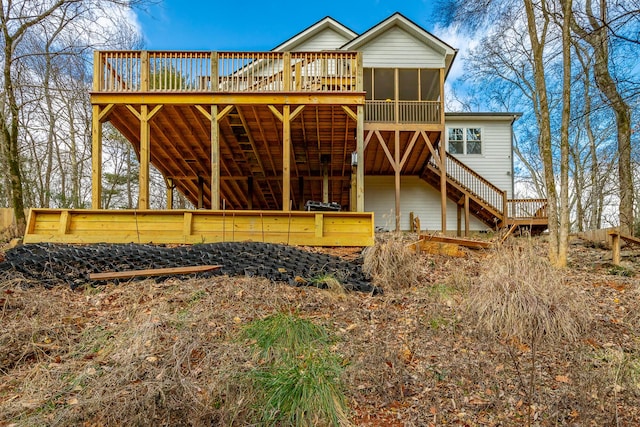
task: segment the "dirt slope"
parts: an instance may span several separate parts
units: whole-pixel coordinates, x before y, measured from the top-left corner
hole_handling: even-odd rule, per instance
[[[0,286],[0,425],[246,425],[241,373],[251,369],[255,363],[238,334],[245,323],[278,311],[291,311],[327,327],[337,338],[332,350],[343,357],[345,369],[343,377],[353,424],[367,426],[492,425],[523,425],[526,419],[527,361],[531,350],[525,343],[482,336],[466,311],[466,292],[483,272],[483,265],[496,253],[471,251],[463,258],[421,255],[421,285],[397,291],[388,283],[382,296],[276,284],[257,277],[212,277],[204,279],[169,279],[158,283],[149,280],[71,290],[66,285],[49,289],[7,274]],[[614,268],[606,262],[607,252],[578,242],[571,247],[571,265],[564,273],[565,283],[586,299],[584,310],[591,312],[591,322],[580,342],[547,344],[538,349],[535,395],[531,407],[535,425],[640,425],[640,292],[638,282],[638,258],[630,258],[626,268]]]

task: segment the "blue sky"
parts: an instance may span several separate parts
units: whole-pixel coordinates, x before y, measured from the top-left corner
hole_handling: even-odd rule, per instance
[[[391,0],[322,0],[318,2],[249,0],[235,1],[201,0],[164,0],[158,4],[137,12],[145,43],[145,48],[151,50],[225,50],[260,51],[269,50],[326,16],[331,16],[357,33],[361,33],[397,11],[401,13],[428,30],[432,30],[432,12],[434,0],[417,0],[400,2]]]

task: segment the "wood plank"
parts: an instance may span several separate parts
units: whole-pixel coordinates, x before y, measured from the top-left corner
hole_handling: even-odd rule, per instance
[[[450,243],[459,245],[471,248],[484,248],[482,249],[491,248],[494,244],[490,242],[472,240],[468,239],[459,238],[442,236],[428,235],[421,236],[421,240],[428,241],[443,243]]]
[[[175,275],[190,274],[215,270],[223,267],[219,265],[202,265],[198,266],[190,266],[152,269],[119,271],[115,272],[92,273],[88,276],[92,280],[128,279],[138,277],[156,276]]]

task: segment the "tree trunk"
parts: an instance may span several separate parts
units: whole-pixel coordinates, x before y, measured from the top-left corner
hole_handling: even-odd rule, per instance
[[[536,91],[534,95],[534,103],[538,110],[537,115],[539,130],[538,144],[544,167],[544,173],[548,205],[549,229],[549,240],[548,255],[552,264],[557,265],[559,260],[559,229],[558,196],[555,184],[555,178],[553,166],[553,158],[551,142],[551,128],[550,113],[547,92],[544,59],[544,51],[545,41],[549,24],[549,15],[543,0],[543,14],[542,31],[538,32],[538,20],[532,0],[524,0],[527,22],[527,27],[533,56],[534,80]]]

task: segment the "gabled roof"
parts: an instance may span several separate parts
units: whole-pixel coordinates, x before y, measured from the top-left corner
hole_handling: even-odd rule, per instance
[[[352,39],[357,36],[357,33],[332,18],[328,16],[303,30],[294,36],[272,49],[272,51],[290,51],[296,46],[302,43],[327,29],[331,29],[347,39]]]
[[[382,34],[392,28],[397,27],[402,29],[424,43],[431,48],[445,56],[446,71],[448,71],[457,53],[457,49],[455,49],[408,18],[397,12],[360,35],[354,38],[342,46],[341,49],[346,50],[359,50],[359,48]]]

